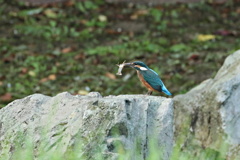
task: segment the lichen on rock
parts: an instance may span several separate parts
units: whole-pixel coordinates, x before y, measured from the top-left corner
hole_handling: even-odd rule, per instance
[[[236,146],[240,145],[240,102],[240,62],[240,50],[227,57],[223,65],[213,79],[209,79],[203,82],[198,86],[194,88],[186,94],[174,97],[175,117],[175,126],[176,128],[175,137],[181,137],[181,132],[186,133],[185,137],[189,137],[185,139],[185,144],[195,144],[201,147],[206,148],[211,148],[217,151],[222,154],[226,157],[236,158],[236,156],[240,156],[240,152],[232,152],[234,147],[230,147],[228,151],[224,152],[221,149],[225,146]]]
[[[117,159],[121,154],[125,153],[133,160],[143,160],[148,156],[149,148],[149,139],[154,136],[159,147],[164,148],[163,159],[169,159],[173,145],[173,106],[172,99],[161,97],[138,95],[126,95],[102,97],[98,92],[92,92],[85,96],[78,95],[74,96],[66,92],[51,97],[40,94],[35,94],[19,100],[14,101],[0,110],[1,123],[0,132],[0,144],[1,148],[0,155],[6,160],[10,159],[15,153],[14,148],[18,146],[26,146],[26,141],[30,141],[34,149],[33,156],[37,157],[41,156],[49,159],[53,155],[60,157],[68,157],[69,155],[87,159],[95,159],[100,157],[104,159]]]

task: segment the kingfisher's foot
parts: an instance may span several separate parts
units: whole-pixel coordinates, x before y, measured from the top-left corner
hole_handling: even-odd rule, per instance
[[[152,91],[148,91],[146,95],[152,95]]]

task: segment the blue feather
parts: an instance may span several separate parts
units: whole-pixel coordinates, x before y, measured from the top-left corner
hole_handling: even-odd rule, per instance
[[[132,68],[134,68],[138,71],[139,71],[141,75],[142,75],[144,80],[154,89],[160,92],[162,92],[166,94],[167,95],[172,95],[167,89],[163,83],[159,76],[154,70],[150,69],[147,65],[140,61],[135,61],[134,63],[133,61],[134,67]],[[141,67],[142,67],[146,68],[147,69],[142,69],[141,71]],[[142,66],[140,67],[138,66]]]
[[[140,71],[140,72],[143,76],[143,77],[150,86],[156,90],[160,92],[163,92],[168,95],[172,95],[171,94],[167,89],[160,78],[156,72],[151,69],[144,71]]]
[[[162,92],[166,93],[165,94],[170,96],[171,95],[172,95],[167,89],[165,86],[166,85],[163,85],[162,90]]]
[[[158,76],[158,74],[153,70],[149,68],[149,70],[153,72]]]

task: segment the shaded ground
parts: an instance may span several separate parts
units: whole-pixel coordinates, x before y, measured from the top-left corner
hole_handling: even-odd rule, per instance
[[[144,61],[160,75],[168,89],[175,95],[185,92],[202,81],[213,76],[219,68],[227,55],[240,48],[239,30],[240,26],[239,16],[240,12],[240,2],[228,3],[220,5],[201,3],[169,5],[159,5],[152,7],[139,4],[111,4],[101,0],[80,2],[71,2],[62,4],[38,7],[29,7],[11,2],[0,1],[0,54],[0,105],[3,106],[10,101],[38,92],[49,95],[53,95],[63,91],[68,91],[74,94],[85,94],[90,91],[99,91],[102,95],[117,94],[130,94],[145,93],[146,91],[138,81],[135,71],[124,68],[123,77],[116,77],[117,68],[116,64],[125,60],[129,61],[138,60]]]

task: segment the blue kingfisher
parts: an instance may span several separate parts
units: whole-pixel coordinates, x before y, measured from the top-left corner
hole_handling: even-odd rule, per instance
[[[143,85],[148,89],[147,95],[151,95],[153,91],[160,92],[162,92],[169,96],[172,95],[167,89],[157,73],[153,70],[149,68],[146,64],[140,61],[136,61],[131,63],[126,63],[123,65],[128,66],[129,66],[135,69],[136,69],[138,76]]]

